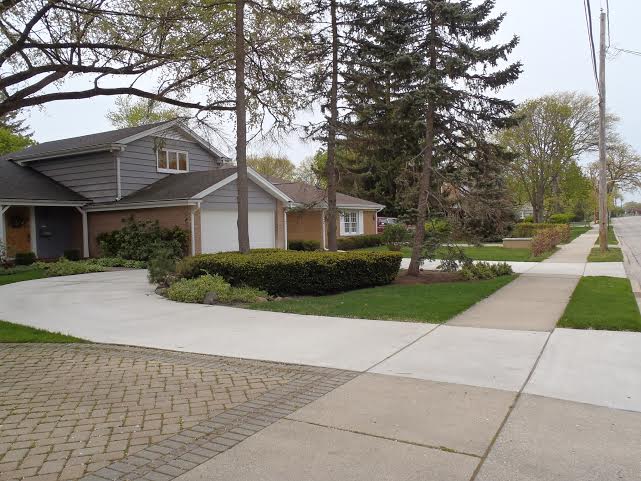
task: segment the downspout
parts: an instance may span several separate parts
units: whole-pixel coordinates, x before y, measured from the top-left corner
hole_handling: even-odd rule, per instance
[[[322,224],[321,222],[322,232],[322,249],[326,251],[326,221],[325,216],[326,210],[324,209],[322,210],[321,211],[321,216]]]
[[[116,176],[117,184],[117,192],[116,201],[122,200],[122,192],[121,169],[121,163],[120,152],[125,149],[122,146],[119,150],[115,151]]]
[[[288,251],[288,232],[287,213],[288,211],[286,207],[284,209],[284,249]]]
[[[190,219],[190,223],[191,249],[191,255],[194,256],[196,255],[196,249],[195,226],[195,211],[200,210],[201,204],[200,200],[197,204],[197,206],[191,209]]]
[[[7,249],[6,239],[6,235],[5,220],[4,213],[8,210],[10,206],[1,206],[0,204],[0,240],[2,243],[5,249]]]

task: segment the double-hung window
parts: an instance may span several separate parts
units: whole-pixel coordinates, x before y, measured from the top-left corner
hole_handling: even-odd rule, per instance
[[[175,173],[189,172],[188,152],[168,149],[159,149],[157,152],[157,168],[158,172]]]
[[[360,217],[358,211],[347,211],[343,213],[341,220],[342,224],[341,235],[356,235],[360,233]]]

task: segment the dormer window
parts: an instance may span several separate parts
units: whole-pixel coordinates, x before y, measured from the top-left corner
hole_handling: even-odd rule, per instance
[[[167,149],[159,149],[157,152],[157,171],[167,173],[183,173],[189,171],[188,152],[184,151]]]

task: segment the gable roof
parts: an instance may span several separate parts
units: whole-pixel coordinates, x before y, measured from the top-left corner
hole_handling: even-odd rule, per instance
[[[236,166],[230,166],[208,171],[193,172],[169,175],[121,199],[118,203],[129,203],[148,202],[172,200],[188,200],[210,187],[228,178],[236,173]]]
[[[237,166],[225,166],[213,170],[183,173],[179,174],[171,174],[117,201],[104,204],[94,204],[96,209],[109,208],[111,209],[142,204],[152,204],[156,203],[189,201],[189,203],[196,203],[214,191],[237,179]],[[248,169],[248,176],[256,184],[274,197],[288,204],[292,204],[292,199],[275,187],[271,183],[251,169]]]
[[[61,203],[68,203],[76,205],[82,205],[89,202],[86,198],[67,188],[48,177],[28,167],[22,167],[7,160],[0,160],[0,202],[5,201],[9,203],[20,201],[35,201]]]
[[[166,130],[174,127],[180,129],[215,156],[229,161],[229,158],[216,149],[208,142],[186,126],[180,119],[170,120],[92,134],[36,144],[20,151],[4,155],[2,159],[12,160],[19,163],[78,154],[111,150],[118,150],[124,148],[129,143],[149,135],[159,134]]]
[[[307,183],[280,179],[275,177],[267,176],[267,179],[280,190],[287,194],[295,202],[301,206],[311,208],[327,208],[327,196],[325,190]],[[336,197],[338,208],[350,208],[381,209],[386,207],[380,204],[337,192]]]

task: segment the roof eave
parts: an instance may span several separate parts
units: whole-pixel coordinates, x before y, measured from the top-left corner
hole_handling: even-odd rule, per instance
[[[125,147],[119,143],[110,143],[108,144],[103,144],[82,148],[61,150],[42,154],[38,154],[26,157],[20,157],[16,158],[9,155],[5,159],[14,161],[17,165],[23,165],[26,163],[40,160],[44,160],[72,155],[79,155],[98,152],[121,150]]]

